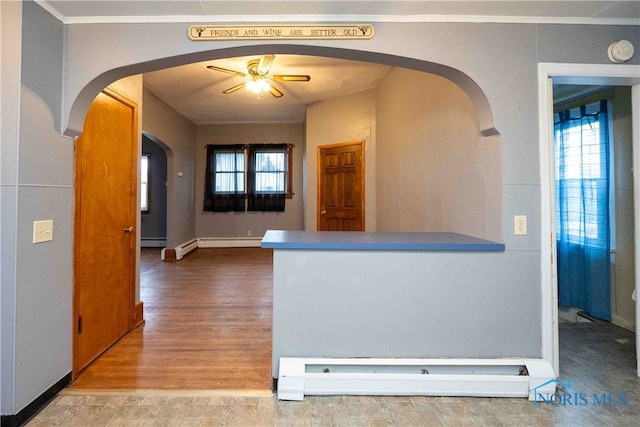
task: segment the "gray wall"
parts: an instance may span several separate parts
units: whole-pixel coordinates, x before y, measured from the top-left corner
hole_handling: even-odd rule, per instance
[[[303,166],[302,159],[304,148],[303,123],[267,123],[265,124],[237,124],[198,126],[196,142],[196,176],[195,191],[197,195],[195,220],[196,226],[196,236],[201,237],[246,237],[250,230],[253,237],[262,237],[267,229],[296,230],[302,229],[302,215],[303,191],[302,182]],[[253,144],[255,143],[279,143],[294,144],[293,155],[293,188],[294,196],[290,199],[286,199],[285,212],[270,212],[216,213],[203,211],[203,201],[206,165],[206,144]]]
[[[167,156],[167,247],[174,247],[196,237],[194,220],[195,210],[194,182],[195,178],[195,152],[196,126],[178,113],[149,91],[144,89],[143,100],[142,131],[151,135],[155,142],[162,144]]]
[[[2,342],[2,414],[14,414],[71,371],[72,278],[73,141],[62,137],[55,129],[59,121],[62,89],[63,25],[34,3],[2,2],[2,105],[3,109],[2,134]],[[32,245],[32,221],[54,219],[53,241]]]
[[[495,125],[502,135],[502,235],[507,247],[503,261],[492,266],[508,269],[508,295],[498,289],[485,300],[514,309],[504,315],[503,324],[486,326],[490,341],[504,332],[504,325],[511,324],[517,331],[533,325],[529,336],[502,336],[510,347],[532,355],[540,346],[540,185],[538,160],[537,63],[542,61],[561,62],[609,63],[605,47],[619,39],[640,40],[639,26],[604,26],[444,23],[376,23],[376,37],[369,41],[316,40],[296,43],[231,41],[211,43],[191,42],[185,35],[189,23],[146,24],[76,24],[65,27],[33,3],[26,1],[22,21],[13,4],[2,1],[3,61],[3,76],[2,106],[11,114],[17,112],[18,100],[4,98],[16,94],[20,78],[16,70],[22,70],[26,82],[41,81],[46,83],[20,88],[19,131],[9,125],[7,141],[3,121],[3,177],[5,145],[10,156],[19,148],[18,173],[9,174],[13,181],[3,181],[2,230],[2,332],[3,414],[15,413],[71,370],[72,239],[72,143],[59,135],[71,120],[71,132],[81,130],[86,110],[97,92],[120,77],[194,61],[246,54],[279,53],[328,54],[364,60],[373,58],[392,64],[394,55],[446,65],[467,74],[482,88],[493,110]],[[176,244],[195,236],[194,218],[193,171],[185,168],[193,164],[195,132],[193,124],[154,123],[154,129],[145,128],[173,148],[181,140],[192,142],[174,155],[175,171],[183,170],[184,176],[170,205],[179,207],[174,216],[176,235],[168,244]],[[31,245],[31,220],[53,218],[55,241],[40,245]],[[512,235],[512,215],[525,213],[529,218],[529,235],[521,238]],[[157,112],[168,108],[146,100],[143,121],[163,116]],[[31,33],[23,39],[21,48],[26,62],[21,68],[16,51],[22,28]],[[476,322],[475,313],[468,313],[467,322]],[[56,105],[62,105],[62,114],[58,117]],[[639,54],[630,63],[640,64]],[[10,39],[9,51],[3,50]]]
[[[538,307],[529,302],[539,300],[537,288],[516,286],[523,276],[534,275],[537,267],[526,252],[513,251],[507,257],[500,253],[440,252],[419,251],[307,250],[274,249],[274,306],[272,375],[277,378],[280,357],[382,357],[399,358],[442,357],[467,358],[540,357]]]
[[[21,36],[22,12],[21,4],[17,2],[0,2],[0,58],[1,62],[0,87],[0,248],[0,402],[1,414],[14,414],[14,383],[13,373],[15,369],[15,303],[16,281],[15,275],[16,261],[16,232],[15,227],[18,189],[17,182],[17,155],[19,144],[19,134],[18,130],[19,116],[20,70],[22,41]]]
[[[149,212],[141,215],[141,230],[142,246],[145,247],[145,239],[162,239],[166,241],[167,231],[167,157],[162,147],[144,135],[142,137],[142,154],[149,154]]]

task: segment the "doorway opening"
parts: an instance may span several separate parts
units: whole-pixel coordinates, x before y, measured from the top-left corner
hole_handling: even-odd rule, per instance
[[[553,87],[554,115],[554,154],[557,276],[558,280],[558,321],[561,376],[580,375],[563,368],[572,364],[567,355],[580,348],[583,353],[595,348],[601,356],[597,363],[603,360],[620,367],[635,368],[628,363],[635,358],[635,304],[633,297],[635,285],[634,252],[634,237],[631,86],[567,85],[556,83]],[[601,381],[600,387],[604,389],[606,379],[596,375],[595,379]]]
[[[168,159],[163,146],[143,132],[142,137],[142,155],[140,168],[141,172],[140,176],[141,222],[141,247],[146,248],[156,247],[163,248],[167,245],[167,165]]]
[[[560,352],[559,337],[558,294],[556,216],[556,183],[553,128],[553,91],[552,84],[606,85],[617,86],[631,86],[631,107],[633,162],[633,167],[637,169],[640,158],[638,151],[640,147],[639,124],[636,112],[640,110],[640,70],[638,66],[629,65],[621,66],[597,65],[539,64],[539,71],[540,160],[541,179],[541,206],[542,308],[543,357],[551,363],[558,376],[560,372]],[[637,266],[639,237],[638,228],[640,213],[638,195],[634,194],[633,206],[624,209],[633,209],[634,227],[634,259]],[[634,193],[639,188],[638,175],[633,180]],[[636,366],[631,368],[637,373],[638,340],[636,340]],[[640,305],[635,301],[635,316],[637,320]],[[634,288],[638,282],[638,269],[634,273]],[[638,323],[636,319],[635,328],[636,337],[638,333]]]

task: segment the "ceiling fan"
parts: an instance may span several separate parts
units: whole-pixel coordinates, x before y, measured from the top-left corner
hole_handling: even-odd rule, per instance
[[[267,91],[272,94],[275,98],[279,98],[285,95],[271,84],[270,81],[283,82],[307,82],[312,78],[308,75],[269,75],[269,70],[275,57],[273,54],[263,55],[260,59],[253,59],[247,62],[247,73],[227,69],[211,65],[207,66],[208,69],[222,72],[242,77],[248,77],[248,80],[223,91],[224,94],[230,94],[239,90],[245,87],[257,94],[260,94]]]

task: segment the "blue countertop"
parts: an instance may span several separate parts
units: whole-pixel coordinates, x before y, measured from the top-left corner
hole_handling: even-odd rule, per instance
[[[419,232],[385,232],[381,233],[369,232],[291,231],[268,230],[262,240],[261,248],[286,249],[334,250],[394,250],[417,251],[490,251],[497,252],[506,250],[504,244],[455,233]]]

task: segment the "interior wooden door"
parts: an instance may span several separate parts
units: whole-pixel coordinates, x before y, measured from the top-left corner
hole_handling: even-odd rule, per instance
[[[82,136],[76,141],[75,164],[74,303],[74,376],[133,327],[135,318],[135,239],[134,226],[136,222],[137,160],[138,146],[136,105],[112,92],[104,91],[97,96],[87,113]]]
[[[363,151],[364,141],[318,147],[318,206],[317,227],[319,231],[364,231],[365,222],[364,217],[365,213],[364,204],[364,166]]]

